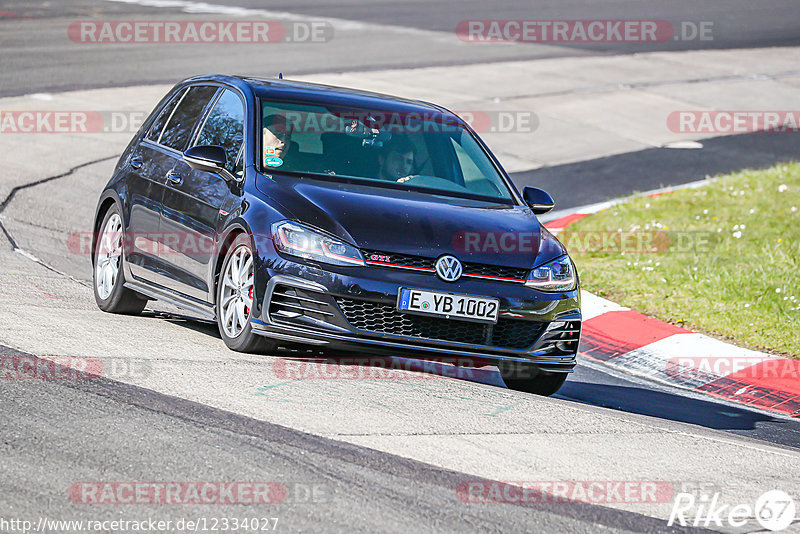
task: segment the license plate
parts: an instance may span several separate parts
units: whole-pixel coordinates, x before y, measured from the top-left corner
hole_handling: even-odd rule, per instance
[[[499,311],[499,300],[494,298],[455,294],[405,288],[401,288],[398,297],[398,310],[404,312],[486,323],[496,323]]]

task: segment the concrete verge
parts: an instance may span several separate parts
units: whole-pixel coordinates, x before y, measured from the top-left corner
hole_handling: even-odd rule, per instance
[[[776,356],[735,346],[631,310],[586,291],[582,291],[582,304],[584,319],[580,348],[583,355],[615,368],[683,388],[707,394],[733,402],[794,417],[800,419],[800,361]],[[612,201],[574,209],[571,213],[555,212],[545,226],[556,234],[576,221],[616,203]],[[675,187],[643,193],[652,196],[668,192]],[[710,182],[705,180],[679,187],[698,187]]]

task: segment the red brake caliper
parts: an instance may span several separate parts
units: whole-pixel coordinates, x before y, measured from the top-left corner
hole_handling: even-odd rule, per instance
[[[254,294],[254,288],[251,286],[249,290],[249,298],[251,299],[251,303],[252,302]],[[249,307],[245,307],[245,313],[249,315],[250,309]]]

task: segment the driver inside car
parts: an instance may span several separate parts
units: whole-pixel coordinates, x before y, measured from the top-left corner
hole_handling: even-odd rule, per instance
[[[280,166],[285,162],[291,147],[291,139],[293,131],[293,125],[283,114],[274,114],[264,118],[263,138],[264,164],[271,166]]]
[[[400,134],[394,136],[385,144],[381,153],[378,157],[379,167],[378,179],[390,181],[395,181],[413,174],[415,159],[415,148],[412,142],[405,135]]]

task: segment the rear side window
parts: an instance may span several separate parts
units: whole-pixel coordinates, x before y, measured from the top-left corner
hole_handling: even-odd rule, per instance
[[[223,147],[226,151],[227,159],[226,167],[230,173],[235,174],[237,161],[243,141],[244,129],[244,107],[240,98],[232,91],[226,89],[218,100],[209,114],[195,144],[200,145],[214,145]]]
[[[167,122],[170,118],[176,107],[188,90],[187,88],[176,93],[166,106],[163,109],[153,124],[149,133],[147,139],[154,142],[158,142],[160,136]]]
[[[160,136],[159,143],[165,146],[181,152],[185,149],[192,131],[207,104],[217,91],[217,87],[209,86],[196,86],[189,88],[188,92],[179,103],[169,119]]]

